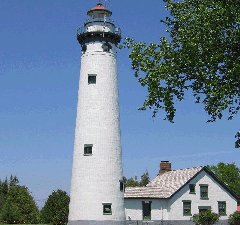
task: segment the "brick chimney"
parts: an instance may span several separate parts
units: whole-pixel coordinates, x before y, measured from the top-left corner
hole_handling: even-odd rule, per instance
[[[167,172],[171,171],[171,162],[167,161],[161,161],[160,166],[159,175],[161,175]]]

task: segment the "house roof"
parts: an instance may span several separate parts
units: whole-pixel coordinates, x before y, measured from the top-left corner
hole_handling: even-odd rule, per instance
[[[240,200],[240,198],[231,190],[230,190],[228,186],[217,178],[217,176],[206,167],[192,167],[194,168],[189,168],[185,169],[168,171],[161,175],[160,174],[154,179],[145,187],[128,187],[125,189],[124,198],[152,198],[165,199],[170,198],[176,193],[180,190],[186,185],[201,172],[204,170],[204,171],[216,181],[237,200]]]
[[[168,198],[170,197],[176,192],[185,184],[195,176],[198,172],[202,170],[203,167],[195,167],[191,168],[178,170],[173,170],[165,173],[161,175],[159,175],[154,179],[145,187],[126,187],[124,197],[127,198]]]

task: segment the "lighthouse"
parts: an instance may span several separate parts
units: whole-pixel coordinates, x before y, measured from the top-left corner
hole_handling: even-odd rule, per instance
[[[121,225],[125,224],[124,200],[124,189],[122,169],[122,156],[120,134],[117,71],[117,45],[121,39],[121,34],[120,29],[116,27],[114,23],[111,19],[112,12],[100,3],[87,12],[88,18],[85,22],[83,27],[78,30],[77,35],[78,42],[81,46],[81,64],[76,125],[72,173],[69,215],[69,225]]]

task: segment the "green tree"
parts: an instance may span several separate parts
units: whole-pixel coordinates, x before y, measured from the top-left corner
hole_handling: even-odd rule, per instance
[[[193,215],[193,222],[197,225],[212,225],[219,221],[219,215],[215,213],[211,212],[211,210],[208,210],[201,212],[198,214]]]
[[[3,206],[7,198],[8,188],[8,182],[6,177],[5,181],[1,181],[0,179],[0,213],[1,211]]]
[[[3,181],[0,180],[0,221],[2,221],[2,217],[1,215],[2,209],[6,201],[9,188],[11,187],[9,186],[16,186],[19,182],[18,178],[15,176],[11,175],[9,181],[7,177],[5,177],[7,178]]]
[[[139,183],[139,186],[146,186],[150,181],[149,174],[147,170],[141,177],[141,179]]]
[[[236,148],[240,148],[240,132],[239,130],[235,136],[236,140],[235,145]]]
[[[240,168],[239,168],[233,163],[225,163],[221,162],[214,166],[209,166],[209,169],[215,173],[217,177],[229,187],[232,191],[236,193],[236,195],[240,196]]]
[[[30,224],[39,222],[39,212],[35,202],[33,198],[26,187],[20,186],[11,186],[8,191],[7,198],[5,203],[2,209],[1,215],[4,222],[11,224],[21,224],[26,223]]]
[[[240,212],[235,212],[229,216],[229,220],[228,221],[230,225],[240,225]]]
[[[48,198],[42,210],[41,211],[41,219],[43,223],[51,223],[55,225],[63,224],[67,224],[68,220],[68,218],[69,206],[70,198],[66,192],[61,190],[56,190],[58,191],[53,191],[53,192]]]
[[[9,182],[9,186],[15,186],[19,184],[19,181],[17,177],[12,175],[11,174]]]
[[[166,112],[165,119],[173,122],[176,111],[175,102],[184,100],[186,92],[192,93],[196,103],[202,103],[206,112],[210,117],[209,121],[214,121],[222,118],[225,113],[230,121],[240,110],[240,19],[240,0],[233,1],[229,0],[222,1],[214,0],[163,0],[170,15],[162,21],[167,26],[168,37],[161,37],[160,43],[140,43],[128,38],[124,44],[125,47],[131,49],[130,58],[132,62],[132,67],[140,84],[148,89],[148,95],[141,109],[144,110],[148,108],[153,112],[154,117],[160,109]],[[240,135],[238,132],[235,147],[240,147]]]
[[[132,178],[132,177],[128,179],[125,177],[124,178],[124,183],[125,187],[135,187],[139,186],[139,181],[136,179]]]
[[[128,179],[129,178],[124,177],[123,179],[125,187],[142,187],[147,185],[150,181],[149,174],[147,170],[141,177],[141,178],[140,182],[137,178],[137,176],[135,176],[135,178],[132,177]]]

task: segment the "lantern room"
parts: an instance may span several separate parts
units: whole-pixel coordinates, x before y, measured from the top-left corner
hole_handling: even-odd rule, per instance
[[[114,23],[111,19],[112,12],[105,7],[104,7],[102,3],[98,3],[98,4],[87,12],[88,17],[89,17],[84,24],[84,26],[79,29],[77,34],[77,38],[79,42],[82,46],[86,45],[88,43],[96,41],[104,42],[108,42],[112,43],[116,45],[120,42],[121,38],[121,30],[117,27],[116,27]]]
[[[88,11],[87,15],[94,19],[99,18],[110,17],[112,14],[112,12],[104,7],[102,3],[98,3],[95,7]]]

